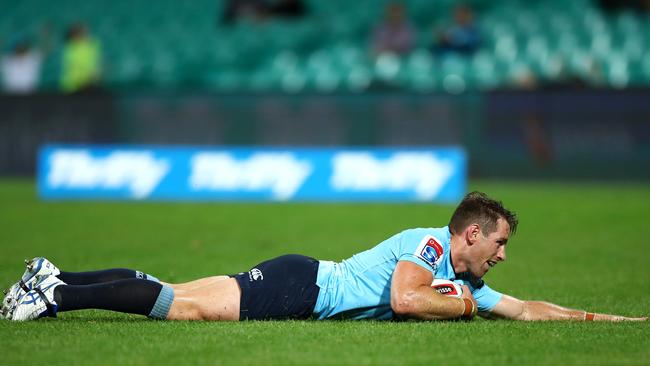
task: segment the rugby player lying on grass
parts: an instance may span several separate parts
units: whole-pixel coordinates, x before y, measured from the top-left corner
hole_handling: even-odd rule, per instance
[[[181,284],[170,284],[138,271],[121,269],[74,273],[61,271],[44,258],[36,258],[29,262],[21,281],[11,287],[3,302],[2,317],[20,322],[55,315],[60,312],[84,309],[102,309],[144,315],[154,319],[231,321],[254,319],[381,319],[408,318],[425,320],[470,319],[477,314],[485,317],[533,321],[538,320],[619,321],[648,319],[595,313],[569,309],[545,302],[519,300],[491,289],[481,279],[490,268],[506,259],[506,243],[518,225],[516,215],[482,193],[474,192],[467,195],[456,209],[447,227],[410,229],[395,235],[369,250],[359,253],[340,263],[319,260],[299,255],[286,255],[260,263],[249,271],[229,276],[215,276]],[[452,280],[463,285],[463,298],[443,296],[431,288],[433,278]]]

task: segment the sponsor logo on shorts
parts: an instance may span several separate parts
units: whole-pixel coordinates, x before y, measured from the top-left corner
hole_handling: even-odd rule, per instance
[[[249,281],[253,281],[262,280],[264,279],[262,271],[256,268],[253,268],[253,269],[249,271]]]

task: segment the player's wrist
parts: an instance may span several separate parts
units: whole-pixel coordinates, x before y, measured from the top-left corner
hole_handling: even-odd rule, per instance
[[[475,302],[470,299],[466,298],[460,298],[461,301],[462,299],[463,307],[463,311],[461,315],[461,318],[467,319],[471,319],[472,318],[476,315],[477,311],[476,305]]]

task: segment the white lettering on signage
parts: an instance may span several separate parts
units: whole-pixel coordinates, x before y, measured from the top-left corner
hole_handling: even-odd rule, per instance
[[[304,160],[298,160],[292,153],[280,152],[257,153],[244,160],[238,160],[228,153],[197,153],[192,159],[192,172],[189,180],[190,186],[193,190],[235,191],[239,190],[248,191],[256,191],[271,190],[273,198],[277,200],[287,200],[292,198],[312,172],[313,168],[309,162]]]
[[[338,191],[379,191],[383,190],[394,191],[414,190],[418,200],[430,200],[434,198],[453,174],[455,170],[453,162],[437,158],[434,154],[427,152],[414,152],[396,153],[387,159],[379,159],[367,152],[344,152],[336,154],[333,158],[333,174],[331,180],[332,188]]]
[[[170,163],[163,159],[156,159],[152,153],[147,151],[125,151],[117,150],[104,157],[94,157],[86,150],[71,149],[55,150],[49,157],[50,167],[47,183],[52,188],[80,189],[89,190],[96,189],[115,190],[127,188],[131,193],[132,197],[138,199],[146,198],[158,185],[170,170]]]

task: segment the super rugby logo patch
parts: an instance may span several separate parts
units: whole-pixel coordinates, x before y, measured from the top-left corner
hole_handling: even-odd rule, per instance
[[[423,239],[417,248],[415,255],[420,258],[429,264],[435,269],[437,265],[437,261],[441,258],[443,254],[443,250],[442,245],[433,237],[427,234]]]

